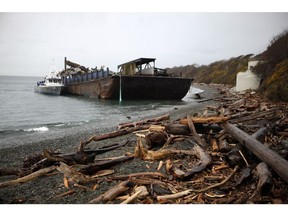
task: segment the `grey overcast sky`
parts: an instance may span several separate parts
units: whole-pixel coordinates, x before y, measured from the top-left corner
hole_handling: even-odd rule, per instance
[[[156,57],[156,67],[169,67],[193,64],[207,64],[220,60],[252,53],[258,54],[266,49],[272,38],[288,28],[288,13],[281,12],[243,12],[239,13],[205,12],[154,12],[129,13],[121,12],[64,12],[60,13],[52,12],[28,12],[24,13],[18,12],[0,12],[0,75],[46,76],[53,60],[58,70],[64,69],[64,56],[71,60],[89,68],[104,65],[114,71],[118,70],[116,65],[141,57]]]

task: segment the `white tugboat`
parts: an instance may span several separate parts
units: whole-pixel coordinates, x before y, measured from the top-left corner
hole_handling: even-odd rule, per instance
[[[61,78],[58,74],[55,66],[53,65],[52,65],[48,76],[45,77],[43,81],[41,81],[37,82],[37,86],[34,86],[34,92],[46,94],[55,95],[59,95],[61,94],[64,87],[64,85]]]

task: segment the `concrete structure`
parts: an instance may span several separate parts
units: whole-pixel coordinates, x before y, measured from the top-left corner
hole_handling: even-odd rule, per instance
[[[252,72],[252,68],[258,64],[260,62],[258,61],[249,61],[248,63],[248,67],[247,71],[238,73],[236,79],[236,86],[235,90],[238,91],[243,91],[249,89],[257,90],[260,84],[260,80],[258,76]]]

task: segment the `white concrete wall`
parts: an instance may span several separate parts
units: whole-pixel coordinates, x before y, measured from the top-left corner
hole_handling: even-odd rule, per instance
[[[258,61],[254,61],[256,60],[252,61],[249,61],[248,64],[248,69],[252,69],[250,68],[255,66],[260,62]]]
[[[248,62],[248,70],[244,72],[240,72],[237,74],[236,81],[236,86],[235,90],[238,91],[243,91],[249,89],[257,90],[260,84],[260,80],[257,75],[254,74],[251,69],[258,64],[259,61],[252,61]]]

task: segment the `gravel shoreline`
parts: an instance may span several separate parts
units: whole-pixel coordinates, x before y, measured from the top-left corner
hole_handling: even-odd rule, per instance
[[[63,174],[58,173],[54,174],[19,185],[0,189],[0,203],[50,204],[83,204],[87,203],[98,195],[107,190],[111,183],[105,182],[101,183],[101,187],[94,191],[88,191],[80,190],[72,195],[63,197],[58,197],[56,196],[68,190],[63,186]],[[62,153],[75,152],[81,140],[86,140],[94,134],[101,134],[115,130],[117,126],[116,124],[113,128],[106,128],[100,131],[86,131],[55,139],[50,139],[39,142],[21,146],[4,148],[0,152],[0,160],[1,168],[18,168],[22,166],[24,158],[30,155],[38,154],[43,152],[43,149],[49,149],[58,150]],[[216,102],[212,100],[207,100],[207,101],[195,104],[192,108],[191,105],[180,106],[182,108],[174,107],[170,114],[171,121],[177,119],[202,111],[207,105],[216,104]],[[114,167],[116,173],[120,174],[143,171],[146,163],[138,160],[136,159],[128,163],[123,163]],[[113,143],[120,143],[136,137],[132,133],[127,135],[89,144],[89,147],[96,148]],[[194,84],[195,87],[203,89],[204,91],[201,95],[203,100],[215,98],[219,95],[215,86],[199,85]],[[103,157],[119,156],[124,154],[129,151],[133,153],[134,145],[133,143],[116,150],[99,155],[99,157]],[[4,176],[0,178],[0,182],[15,179],[15,176]],[[154,170],[152,166],[150,170]]]

